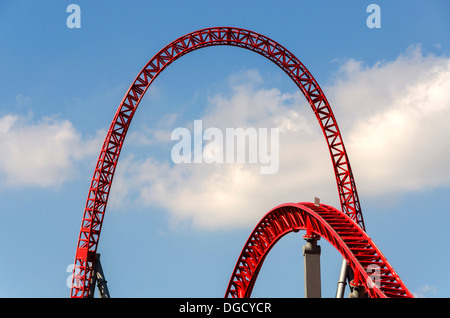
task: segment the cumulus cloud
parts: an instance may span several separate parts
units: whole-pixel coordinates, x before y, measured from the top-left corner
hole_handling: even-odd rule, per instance
[[[316,195],[324,202],[339,207],[335,180],[326,143],[315,117],[300,92],[283,92],[276,88],[262,88],[264,80],[257,71],[252,70],[229,78],[231,93],[213,95],[202,119],[204,129],[208,127],[223,129],[230,127],[278,127],[280,132],[279,141],[279,171],[272,175],[261,175],[257,165],[245,164],[177,164],[152,158],[140,158],[129,155],[119,162],[109,206],[116,208],[127,206],[163,208],[170,213],[172,222],[191,221],[194,225],[205,228],[235,227],[254,224],[270,209],[284,202],[312,201]],[[360,61],[350,60],[343,62],[330,85],[322,86],[334,111],[343,136],[354,172],[360,196],[368,199],[389,195],[393,196],[411,191],[450,184],[450,174],[446,163],[450,161],[450,126],[446,123],[450,110],[450,58],[443,56],[425,55],[419,47],[412,47],[394,60],[369,66]]]
[[[3,176],[2,181],[2,186],[26,186],[49,187],[58,187],[64,182],[76,176],[75,164],[98,150],[100,144],[96,138],[84,140],[69,121],[51,117],[43,118],[35,122],[30,116],[22,116],[9,114],[0,118],[0,150],[0,172]]]
[[[393,61],[382,63],[369,67],[360,62],[348,61],[341,69],[342,75],[329,90],[333,106],[339,110],[339,119],[343,118],[344,136],[358,183],[363,195],[373,197],[392,195],[450,184],[450,172],[446,167],[450,159],[450,127],[447,123],[447,119],[450,114],[450,59],[442,56],[424,55],[420,47],[413,47]]]
[[[279,168],[276,174],[260,174],[260,168],[263,164],[236,163],[226,164],[174,164],[158,161],[153,158],[138,158],[131,156],[123,158],[118,166],[110,198],[110,207],[115,208],[137,205],[147,207],[158,206],[169,211],[175,224],[187,220],[192,221],[194,225],[205,228],[236,227],[255,223],[267,212],[277,205],[287,202],[312,201],[315,196],[329,197],[329,201],[336,197],[334,189],[334,178],[326,145],[314,116],[299,92],[284,93],[277,89],[264,89],[259,86],[262,80],[258,72],[252,70],[230,78],[231,94],[212,96],[206,112],[202,118],[203,129],[214,127],[224,131],[228,128],[279,128]],[[185,127],[192,129],[192,123],[187,122]]]

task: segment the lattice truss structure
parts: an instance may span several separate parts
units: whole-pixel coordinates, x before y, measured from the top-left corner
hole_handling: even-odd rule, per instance
[[[235,298],[246,298],[250,297],[257,276],[266,256],[279,239],[291,232],[297,232],[305,229],[308,235],[316,235],[324,238],[343,255],[349,264],[355,276],[354,280],[356,284],[361,284],[371,298],[383,298],[387,297],[402,298],[411,298],[411,294],[387,260],[366,233],[348,216],[333,207],[323,204],[318,205],[306,202],[294,204],[283,204],[270,211],[257,225],[244,246],[233,273],[226,292],[226,297]],[[371,276],[370,269],[376,268],[378,272],[374,280]]]
[[[89,297],[90,283],[104,217],[111,186],[121,150],[129,127],[140,101],[151,84],[164,69],[183,55],[201,48],[223,45],[240,47],[257,53],[267,58],[281,68],[293,81],[302,92],[309,103],[322,129],[329,151],[333,166],[343,215],[354,222],[349,231],[357,231],[360,236],[364,235],[365,227],[354,179],[348,158],[340,132],[331,108],[321,88],[308,70],[293,54],[281,45],[268,37],[248,30],[230,27],[214,27],[196,31],[180,37],[163,48],[148,62],[135,79],[119,105],[104,142],[94,171],[84,212],[77,244],[71,293],[71,297]],[[378,251],[369,243],[363,248],[368,250],[349,249],[348,245],[349,241],[341,237],[339,243],[334,246],[340,250],[351,264],[364,265],[363,257],[370,258],[374,255],[380,258],[394,280],[394,289],[404,288],[397,276],[393,273],[385,260]],[[246,273],[258,273],[252,269],[260,263],[245,256],[240,266],[246,266],[247,270],[235,272],[229,290],[231,296],[248,296],[253,283],[245,286]],[[345,233],[336,228],[334,236],[327,232],[322,233],[328,238],[336,240]],[[270,239],[268,235],[255,234],[254,239]],[[389,294],[386,289],[385,295],[405,295],[402,291]],[[256,256],[258,249],[254,245],[250,251]],[[303,227],[300,222],[292,225],[295,229]],[[295,219],[293,215],[282,219],[291,221]],[[332,223],[327,223],[327,229],[332,230]],[[327,210],[321,220],[326,220],[325,214],[331,212]],[[387,279],[385,285],[387,286],[392,279]],[[357,272],[363,270],[356,265]],[[381,295],[377,291],[372,296]],[[339,244],[346,244],[346,249]],[[322,212],[314,210],[317,215]],[[272,225],[269,230],[276,229]],[[245,289],[240,288],[244,283]]]

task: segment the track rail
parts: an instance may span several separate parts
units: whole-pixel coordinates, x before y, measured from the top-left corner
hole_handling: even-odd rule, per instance
[[[349,216],[330,206],[323,204],[317,206],[312,203],[294,203],[280,205],[267,213],[257,225],[249,237],[239,257],[227,288],[225,298],[250,298],[256,280],[265,258],[273,246],[286,234],[306,229],[308,235],[317,235],[324,238],[341,253],[355,273],[354,284],[362,284],[370,298],[409,298],[413,297],[387,260],[369,237]],[[376,268],[378,274],[374,277],[371,271]],[[376,278],[375,282],[372,277]]]
[[[214,27],[196,31],[185,35],[170,43],[161,50],[148,62],[135,79],[122,100],[116,112],[102,147],[93,175],[83,215],[77,244],[71,292],[71,297],[88,297],[92,272],[108,199],[116,167],[123,144],[132,119],[141,100],[148,88],[155,79],[166,67],[185,54],[204,47],[223,45],[240,47],[257,53],[267,58],[281,68],[294,82],[302,92],[309,103],[317,118],[326,140],[332,161],[342,210],[362,228],[365,228],[355,183],[349,161],[339,129],[330,106],[322,90],[312,75],[300,61],[289,51],[280,44],[265,36],[248,30],[230,27]]]

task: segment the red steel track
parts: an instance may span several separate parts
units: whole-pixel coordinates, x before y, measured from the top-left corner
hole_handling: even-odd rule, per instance
[[[325,137],[333,164],[342,211],[363,231],[365,227],[355,183],[349,161],[339,129],[330,106],[323,92],[314,78],[302,63],[289,51],[278,43],[263,35],[244,29],[228,27],[215,27],[196,31],[183,36],[170,43],[161,50],[148,62],[135,79],[120,104],[104,141],[95,169],[91,183],[83,216],[76,251],[71,292],[71,297],[88,297],[90,288],[91,277],[107,203],[116,167],[123,144],[132,119],[141,100],[148,88],[156,77],[170,64],[185,54],[204,47],[223,45],[241,47],[257,53],[265,57],[280,67],[294,82],[302,92],[309,103],[316,116]],[[346,240],[340,240],[336,248],[346,250],[341,244]],[[238,288],[235,293],[230,291],[233,295],[240,296],[242,291]]]
[[[278,206],[268,213],[257,225],[247,241],[242,251],[234,270],[224,297],[243,298],[250,297],[256,279],[266,256],[279,239],[291,232],[296,232],[300,230],[306,230],[308,236],[316,235],[326,239],[331,245],[335,247],[346,260],[355,274],[353,284],[362,284],[369,297],[374,298],[384,298],[388,297],[397,298],[411,298],[412,295],[400,279],[384,256],[365,232],[349,217],[340,211],[323,203],[318,206],[312,203],[292,203]],[[379,272],[374,283],[370,276],[370,271],[376,267]]]

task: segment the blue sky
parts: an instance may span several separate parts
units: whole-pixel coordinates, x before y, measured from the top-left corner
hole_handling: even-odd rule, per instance
[[[450,39],[450,4],[446,1],[282,1],[276,4],[272,1],[158,1],[41,1],[2,1],[0,5],[0,206],[1,226],[0,297],[69,297],[67,268],[74,260],[79,228],[92,174],[105,134],[128,87],[146,62],[164,46],[185,33],[212,26],[235,26],[259,32],[282,44],[302,61],[321,85],[336,115],[352,163],[367,231],[408,287],[417,297],[449,297],[448,264],[450,177],[447,167],[450,158],[449,129],[446,119],[450,112]],[[175,62],[155,81],[138,108],[119,161],[98,249],[112,297],[223,297],[233,269],[243,245],[259,219],[274,206],[287,202],[312,201],[316,195],[324,202],[340,208],[325,142],[312,112],[297,89],[282,71],[256,54],[235,48],[215,47],[194,52]],[[240,125],[280,125],[280,172],[263,177],[248,164],[174,166],[169,153],[174,144],[169,133],[177,127],[189,127],[197,118],[218,129]],[[303,297],[302,235],[291,234],[283,238],[268,255],[253,291],[253,297]],[[324,297],[334,296],[342,258],[322,239],[322,288]],[[73,2],[81,7],[81,29],[68,29],[66,7]],[[367,28],[367,7],[372,2],[381,7],[381,29]],[[219,197],[227,198],[215,206],[213,198]]]

